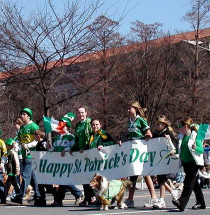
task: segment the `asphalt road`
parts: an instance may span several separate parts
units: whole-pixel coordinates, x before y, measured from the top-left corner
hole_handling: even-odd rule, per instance
[[[143,205],[147,202],[149,197],[149,193],[146,188],[143,190],[136,190],[134,199],[135,203],[135,208],[122,210],[122,209],[115,210],[112,208],[107,211],[100,211],[98,207],[80,207],[74,205],[74,198],[69,192],[66,196],[63,207],[50,207],[50,205],[53,201],[53,198],[51,194],[47,194],[47,207],[36,207],[32,204],[29,204],[25,201],[23,205],[12,204],[0,205],[0,215],[59,215],[96,215],[100,214],[109,215],[116,215],[138,214],[138,215],[147,213],[148,214],[153,214],[157,215],[162,214],[167,215],[169,214],[180,213],[171,202],[171,195],[167,192],[165,199],[167,208],[163,209],[152,209],[144,208]],[[210,189],[203,189],[204,194],[207,207],[205,210],[191,210],[192,207],[195,203],[195,198],[193,193],[188,204],[185,210],[182,214],[194,214],[198,215],[206,214],[210,214]],[[125,193],[124,200],[128,195],[128,190]],[[157,188],[156,192],[159,194],[159,190]]]

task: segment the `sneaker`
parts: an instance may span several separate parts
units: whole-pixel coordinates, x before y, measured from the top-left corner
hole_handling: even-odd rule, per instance
[[[43,206],[41,207],[46,206],[46,200],[42,199],[36,199],[34,202],[35,207],[36,206],[41,206],[39,207]]]
[[[197,204],[197,203],[191,208],[195,210],[200,209],[206,209],[206,206],[205,205]]]
[[[111,201],[110,205],[113,205],[115,203],[116,199],[115,197],[111,199]]]
[[[158,202],[153,204],[153,208],[166,208],[166,206],[165,202],[163,198],[160,198]]]
[[[184,208],[183,207],[179,201],[180,200],[172,200],[172,202],[180,211],[184,211]]]
[[[126,199],[124,203],[126,204],[128,208],[134,208],[134,201],[132,200]]]
[[[80,208],[81,207],[85,207],[88,206],[88,201],[87,201],[84,199],[83,201],[79,203]]]
[[[11,198],[11,202],[20,204],[24,204],[22,202],[22,198],[18,196],[13,197],[15,198]]]
[[[158,202],[158,199],[155,199],[151,198],[153,199],[149,198],[149,200],[145,205],[144,203],[144,207],[151,208],[152,208],[154,204]]]
[[[61,202],[54,202],[50,205],[53,207],[62,207],[63,205],[63,203]]]
[[[12,196],[11,198],[11,196],[7,196],[6,199],[6,201],[11,201]]]
[[[35,198],[33,197],[32,199],[28,199],[27,202],[33,204],[35,203]]]
[[[80,197],[76,198],[75,203],[75,205],[79,205],[79,204],[83,199],[84,198],[83,193]]]
[[[173,200],[177,200],[179,195],[178,190],[173,190],[171,193],[172,198]]]

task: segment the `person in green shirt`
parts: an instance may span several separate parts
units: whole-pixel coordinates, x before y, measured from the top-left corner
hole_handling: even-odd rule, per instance
[[[193,191],[194,191],[196,199],[196,204],[191,208],[194,209],[205,209],[206,207],[204,198],[200,185],[198,181],[198,174],[199,166],[203,166],[204,165],[203,154],[204,150],[203,148],[202,141],[196,139],[198,127],[195,123],[194,125],[192,118],[181,119],[181,124],[179,130],[180,133],[179,138],[179,153],[181,162],[185,173],[184,186],[183,190],[180,197],[176,200],[172,200],[172,202],[180,211],[184,211],[187,204]]]
[[[89,149],[98,148],[96,149],[101,150],[103,147],[111,145],[114,145],[115,143],[114,139],[112,138],[110,134],[109,134],[105,131],[101,129],[101,124],[99,119],[95,118],[91,120],[92,133],[90,138],[89,145]]]
[[[76,117],[75,114],[71,113],[67,113],[66,115],[59,120],[60,121],[66,122],[66,125],[64,129],[67,132],[63,135],[57,135],[53,140],[53,145],[50,145],[50,147],[48,142],[48,151],[60,152],[61,154],[61,156],[65,156],[65,153],[70,151],[72,147],[74,144],[74,135],[70,133],[70,127],[71,129],[73,119]],[[78,189],[75,185],[59,185],[57,190],[54,193],[54,202],[50,206],[57,207],[63,206],[63,201],[65,197],[66,192],[68,191],[72,192],[71,193],[75,198],[75,205],[79,205],[83,197],[82,191]]]
[[[70,154],[75,151],[80,151],[81,154],[84,150],[88,149],[88,142],[89,144],[90,136],[92,131],[91,124],[91,118],[87,117],[87,111],[86,107],[82,106],[79,106],[77,110],[77,116],[80,121],[76,124],[75,131],[75,142],[71,150],[70,149]]]
[[[22,159],[20,159],[20,171],[22,179],[23,179],[21,185],[20,189],[20,193],[13,198],[11,198],[12,203],[13,202],[22,204],[23,197],[26,191],[28,186],[31,182],[31,178],[33,181],[34,186],[33,186],[35,194],[35,200],[34,205],[39,206],[47,205],[46,204],[46,202],[41,202],[41,197],[40,193],[38,189],[38,184],[36,178],[36,177],[32,168],[32,157],[30,153],[30,151],[35,151],[36,149],[37,142],[35,139],[36,133],[39,129],[39,127],[36,123],[32,121],[33,119],[33,113],[31,109],[27,108],[23,108],[20,112],[22,121],[23,121],[23,125],[21,126],[17,136],[16,142],[18,142],[22,157]]]
[[[81,153],[85,152],[83,151],[89,149],[89,145],[90,137],[92,132],[91,123],[91,119],[88,117],[86,116],[88,115],[87,110],[85,106],[79,106],[77,109],[77,117],[79,120],[80,121],[76,124],[75,131],[75,142],[72,148],[69,152],[72,156],[73,154],[73,152],[78,151]],[[84,200],[78,205],[81,206],[85,206],[90,205],[95,203],[95,195],[92,189],[89,184],[85,184],[83,185],[84,193]]]
[[[135,140],[144,139],[148,141],[148,140],[152,138],[152,134],[146,118],[145,115],[145,109],[140,106],[139,102],[135,101],[131,101],[128,105],[128,112],[130,117],[128,123],[128,140]],[[145,181],[150,192],[152,198],[148,200],[150,201],[143,206],[147,207],[152,207],[154,203],[158,202],[158,201],[154,188],[152,180],[150,176],[145,176]],[[125,203],[129,208],[133,208],[134,206],[133,196],[135,191],[136,183],[138,176],[131,176],[130,179],[133,184],[132,188],[129,191],[129,195],[127,199],[126,198]],[[120,146],[121,144],[121,140],[119,144]]]

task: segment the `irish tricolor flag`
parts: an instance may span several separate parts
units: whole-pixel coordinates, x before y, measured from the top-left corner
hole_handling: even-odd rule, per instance
[[[53,118],[45,117],[45,116],[43,117],[45,132],[48,133],[49,133],[53,131],[63,134],[67,132],[63,130],[65,129],[64,128],[66,124],[66,122],[64,122],[56,120]]]
[[[200,123],[199,128],[197,135],[197,139],[199,140],[210,139],[210,125],[206,124],[201,124]]]

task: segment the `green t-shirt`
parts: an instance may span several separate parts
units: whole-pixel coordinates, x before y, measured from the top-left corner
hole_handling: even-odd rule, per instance
[[[137,115],[134,121],[131,120],[131,118],[128,122],[128,133],[129,131],[128,139],[132,140],[136,139],[140,139],[144,138],[144,137],[146,130],[150,129],[149,124],[148,126],[147,120],[143,118],[138,115]]]
[[[31,121],[26,125],[23,125],[21,126],[18,134],[18,138],[16,138],[20,141],[20,145],[29,143],[35,140],[35,130],[36,132],[39,128],[39,127],[35,122]],[[26,150],[22,148],[21,149],[21,153],[23,158],[32,158],[31,154],[30,156],[30,151],[35,151],[36,148],[34,147],[32,148],[29,149],[31,150]]]
[[[105,131],[101,129],[98,132],[91,135],[89,145],[89,149],[97,148],[97,147],[101,145],[105,147],[105,146],[114,145],[115,143],[114,139]]]
[[[67,151],[71,151],[70,150],[74,144],[74,135],[70,134],[65,134],[67,135],[60,135],[56,136],[53,142],[53,144],[54,150],[52,151],[58,152],[62,152],[63,150]]]
[[[88,118],[86,120],[82,122],[78,122],[75,128],[75,143],[72,148],[72,151],[77,151],[84,150],[88,149],[89,139],[90,141],[90,136],[92,131],[91,124],[91,120],[92,119]]]

